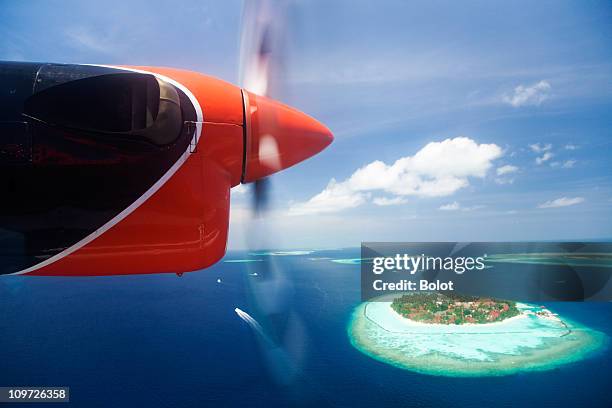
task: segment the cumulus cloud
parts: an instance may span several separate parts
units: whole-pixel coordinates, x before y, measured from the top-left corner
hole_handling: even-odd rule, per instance
[[[510,165],[505,165],[497,168],[496,171],[497,177],[494,179],[496,183],[502,185],[507,184],[511,184],[514,182],[514,178],[511,178],[510,175],[515,173],[520,169],[516,166]]]
[[[535,144],[530,144],[529,147],[533,152],[537,153],[541,153],[552,150],[552,144],[547,144],[533,143]]]
[[[552,144],[545,144],[535,143],[529,145],[530,150],[535,153],[543,155],[536,158],[535,161],[538,165],[540,165],[554,157],[554,154],[551,152],[552,148]]]
[[[518,171],[518,167],[511,165],[503,165],[505,166],[498,167],[496,171],[496,173],[499,177],[500,176],[517,172]]]
[[[404,204],[409,201],[406,198],[398,196],[398,197],[389,198],[387,197],[377,197],[373,199],[373,203],[376,205],[380,206],[384,206],[399,205]]]
[[[554,208],[565,207],[575,205],[583,202],[586,200],[582,197],[562,197],[554,200],[547,201],[543,203],[538,205],[538,208],[546,209],[547,208]]]
[[[328,185],[323,191],[316,195],[306,202],[293,204],[289,210],[289,214],[294,215],[304,215],[320,213],[328,213],[337,212],[356,207],[365,203],[369,197],[369,194],[353,190],[346,182],[338,183],[335,179],[331,179]]]
[[[460,204],[456,201],[454,201],[454,202],[440,206],[439,209],[439,210],[446,211],[456,211],[460,209]]]
[[[478,205],[466,207],[462,206],[459,202],[455,201],[454,202],[440,206],[438,210],[447,211],[472,211],[483,208],[485,207],[482,205]]]
[[[528,106],[531,105],[537,106],[549,98],[549,92],[551,89],[551,85],[546,81],[541,81],[530,86],[520,85],[515,88],[513,93],[504,95],[503,100],[514,107]]]
[[[510,178],[498,177],[493,180],[496,182],[496,183],[501,185],[512,184],[514,183],[514,178]]]
[[[551,158],[555,156],[550,152],[546,152],[541,156],[536,158],[535,162],[539,165],[551,159]]]
[[[484,178],[488,171],[493,165],[493,161],[502,156],[502,149],[494,144],[479,144],[467,137],[458,137],[438,142],[431,142],[412,156],[402,157],[390,165],[378,160],[374,161],[358,169],[346,180],[339,182],[333,178],[324,190],[307,201],[293,204],[288,213],[295,215],[335,212],[359,206],[369,201],[372,192],[382,192],[393,195],[391,198],[414,196],[419,197],[433,197],[448,196],[469,185],[469,178]],[[378,206],[381,202],[388,203],[384,200],[378,200]]]
[[[571,159],[566,161],[565,161],[562,166],[564,168],[573,168],[577,162],[576,160]]]

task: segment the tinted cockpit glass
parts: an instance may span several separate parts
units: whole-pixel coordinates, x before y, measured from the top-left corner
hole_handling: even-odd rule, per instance
[[[143,140],[159,145],[171,143],[177,138],[181,130],[182,120],[179,97],[175,88],[171,85],[158,79],[152,75],[131,73],[119,73],[91,77],[68,82],[48,88],[33,95],[26,101],[24,109],[25,115],[52,126],[57,126]]]
[[[159,87],[155,77],[150,75],[130,74],[112,74],[92,77],[69,82],[49,88],[32,96],[26,103],[25,110],[27,114],[45,122],[75,128],[114,132],[127,132],[146,128],[151,125],[156,118],[159,104]]]

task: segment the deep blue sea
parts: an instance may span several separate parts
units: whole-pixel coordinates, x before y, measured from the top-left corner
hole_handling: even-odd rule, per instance
[[[272,258],[278,273],[269,286],[253,295],[251,279],[270,279],[264,274],[269,262],[245,263],[221,263],[198,273],[132,276],[77,278],[37,277],[0,277],[0,385],[70,386],[72,407],[202,407],[206,406],[273,407],[309,406],[358,407],[612,407],[612,351],[608,349],[587,360],[549,371],[488,378],[449,378],[416,374],[373,360],[352,347],[347,336],[347,323],[353,308],[360,303],[360,265],[339,264],[323,258],[359,258],[359,249],[316,252],[297,256],[259,256],[266,259]],[[262,353],[262,341],[252,328],[234,312],[235,307],[251,314],[267,330],[272,341],[291,345],[297,376],[270,375],[271,360]],[[572,320],[612,335],[612,303],[548,303],[549,308]],[[282,310],[272,313],[262,312],[266,296],[273,298],[277,290],[283,300]],[[230,252],[224,260],[248,258],[246,253]]]

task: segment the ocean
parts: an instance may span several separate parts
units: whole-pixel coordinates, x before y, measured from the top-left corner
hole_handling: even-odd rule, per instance
[[[223,260],[265,259],[257,262],[223,262],[197,273],[130,276],[70,278],[0,276],[0,386],[70,386],[71,407],[192,407],[217,406],[264,407],[278,406],[389,407],[612,407],[612,352],[610,347],[585,360],[542,372],[529,372],[499,377],[460,378],[424,375],[397,368],[366,356],[350,345],[346,328],[354,308],[360,303],[360,265],[332,260],[359,258],[359,248],[250,255],[244,252],[230,252]],[[547,303],[546,307],[570,319],[612,336],[612,303],[565,303]],[[263,336],[235,312],[236,307],[252,316],[262,328]],[[272,279],[267,273],[271,267],[277,272]]]

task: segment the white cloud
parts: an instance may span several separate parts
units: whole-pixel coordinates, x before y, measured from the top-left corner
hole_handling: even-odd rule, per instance
[[[497,167],[496,172],[497,176],[507,176],[511,174],[515,173],[520,169],[516,166],[510,165],[503,165],[505,166]],[[497,177],[494,179],[497,184],[503,185],[506,184],[512,184],[514,181],[514,179],[510,177]]]
[[[486,207],[482,205],[476,205],[467,207],[463,207],[461,204],[456,201],[454,201],[454,202],[440,206],[438,210],[447,211],[459,211],[457,210],[464,211],[464,212],[477,210]]]
[[[289,210],[289,215],[304,215],[320,213],[328,213],[337,212],[356,207],[366,202],[368,195],[364,193],[353,191],[346,182],[338,183],[335,179],[331,179],[328,185],[324,190],[307,201],[303,203],[297,203],[292,205]]]
[[[538,106],[544,101],[549,98],[549,92],[552,86],[546,81],[541,81],[530,86],[520,85],[516,87],[511,95],[504,95],[503,100],[514,107],[518,107],[532,105]]]
[[[564,168],[573,168],[577,162],[576,160],[571,159],[566,161],[565,161],[562,166]]]
[[[508,184],[512,184],[514,183],[514,179],[512,178],[508,178],[499,177],[494,179],[494,181],[498,184],[503,185]]]
[[[503,165],[505,166],[498,167],[496,171],[496,174],[499,176],[514,173],[518,171],[518,167],[511,165]]]
[[[455,211],[460,209],[461,208],[459,203],[456,201],[454,201],[454,202],[440,206],[439,209],[439,210],[448,211]]]
[[[373,203],[376,205],[381,206],[387,206],[404,204],[408,202],[408,200],[402,197],[398,196],[393,198],[383,197],[377,197],[373,199]]]
[[[545,152],[541,157],[537,157],[535,161],[539,165],[551,159],[554,155],[550,152]]]
[[[578,146],[577,146],[573,144],[568,144],[563,147],[567,150],[574,150],[578,149]]]
[[[586,200],[582,197],[576,197],[570,198],[566,197],[562,197],[557,199],[548,201],[538,205],[538,208],[556,208],[570,206],[578,204],[583,202]]]
[[[536,153],[540,153],[544,152],[549,151],[552,149],[552,144],[544,144],[536,143],[534,144],[530,144],[529,147],[532,151]]]
[[[458,137],[438,142],[430,142],[413,156],[402,157],[390,165],[378,160],[374,161],[358,169],[347,179],[341,182],[332,179],[324,190],[305,202],[293,204],[288,213],[296,215],[336,212],[361,205],[370,200],[370,192],[379,191],[398,197],[433,197],[448,196],[460,189],[469,186],[469,177],[484,178],[488,171],[493,165],[493,161],[502,156],[502,149],[494,144],[479,144],[467,137]]]

